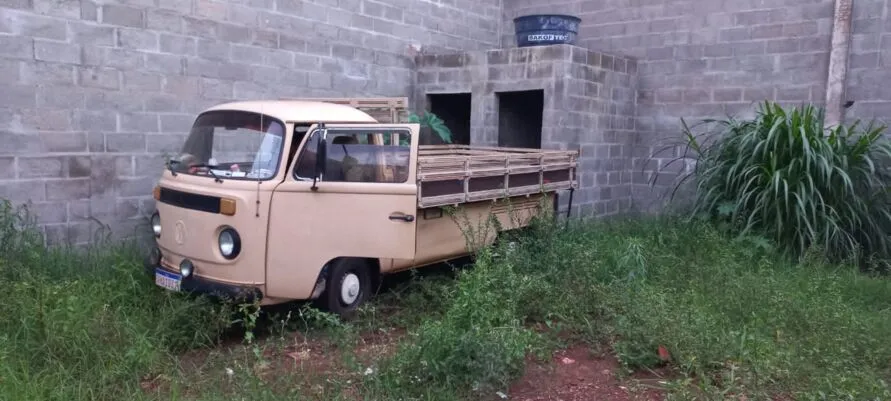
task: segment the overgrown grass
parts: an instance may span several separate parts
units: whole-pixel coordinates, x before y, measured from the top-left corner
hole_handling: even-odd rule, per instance
[[[729,392],[760,398],[778,394],[792,395],[799,399],[878,399],[891,397],[887,384],[891,347],[885,340],[891,333],[891,281],[859,275],[855,267],[832,265],[813,257],[799,265],[789,262],[758,238],[730,238],[706,222],[663,219],[578,225],[564,231],[548,225],[520,238],[511,252],[506,246],[484,251],[475,268],[464,272],[447,300],[448,308],[442,318],[428,321],[415,330],[399,353],[384,363],[384,372],[368,382],[366,390],[377,399],[454,399],[456,388],[464,399],[474,399],[502,389],[521,372],[525,353],[548,350],[553,344],[542,333],[530,329],[538,322],[588,343],[612,351],[629,370],[662,365],[656,349],[661,345],[671,353],[670,366],[696,386],[681,386],[683,392],[696,390],[716,399]]]
[[[561,225],[542,224],[495,247],[482,250],[473,267],[458,271],[456,278],[422,276],[419,283],[395,287],[366,307],[355,322],[341,323],[323,314],[288,311],[268,318],[265,338],[244,346],[232,345],[205,352],[231,320],[230,312],[204,300],[170,295],[157,289],[142,272],[134,248],[116,247],[79,255],[69,250],[46,251],[36,238],[17,228],[15,214],[5,208],[0,218],[0,237],[4,256],[0,265],[0,289],[10,295],[0,308],[0,399],[168,399],[183,400],[256,399],[271,400],[318,399],[301,374],[272,369],[276,348],[293,346],[293,329],[305,336],[326,336],[351,374],[345,377],[318,371],[325,399],[463,400],[494,396],[522,374],[526,356],[544,354],[567,341],[581,342],[614,355],[630,370],[663,365],[656,351],[662,345],[672,354],[668,366],[680,374],[675,392],[683,398],[723,399],[727,393],[746,393],[751,400],[782,393],[800,399],[887,399],[891,346],[885,340],[891,333],[891,280],[859,274],[855,267],[828,263],[817,253],[810,253],[799,263],[789,262],[763,239],[729,236],[706,221],[665,218]],[[358,332],[375,331],[396,325],[408,330],[394,354],[371,362],[372,374],[364,375],[350,348]],[[139,384],[159,377],[160,388],[148,391]],[[195,359],[188,351],[197,349],[207,357]]]
[[[163,373],[171,361],[169,354],[186,348],[211,345],[228,322],[228,312],[209,302],[166,294],[152,288],[151,281],[143,272],[137,247],[125,244],[94,249],[47,249],[27,214],[5,202],[0,202],[0,293],[5,294],[0,311],[0,399],[33,400],[109,400],[130,399],[141,394],[140,378],[155,373]]]

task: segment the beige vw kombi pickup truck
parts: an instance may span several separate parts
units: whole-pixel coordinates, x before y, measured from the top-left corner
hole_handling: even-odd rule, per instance
[[[179,155],[169,160],[153,192],[157,210],[150,220],[157,241],[145,262],[157,285],[171,291],[195,292],[268,304],[311,299],[336,314],[353,311],[374,292],[382,275],[472,254],[462,221],[473,227],[494,215],[502,230],[520,228],[542,210],[543,201],[554,201],[557,191],[576,188],[577,152],[419,144],[419,125],[401,122],[407,98],[329,99],[247,101],[217,105],[198,114]],[[482,244],[492,243],[497,233],[483,234]]]

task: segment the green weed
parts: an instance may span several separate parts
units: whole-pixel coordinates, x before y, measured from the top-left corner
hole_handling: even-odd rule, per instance
[[[628,371],[665,366],[677,375],[669,390],[680,399],[723,399],[743,393],[753,400],[784,394],[799,399],[888,399],[891,393],[886,382],[891,372],[891,347],[883,340],[891,334],[891,280],[859,273],[856,267],[830,261],[814,248],[797,260],[784,257],[769,239],[750,236],[732,236],[708,221],[668,218],[561,224],[542,219],[523,232],[511,233],[492,247],[481,248],[473,266],[439,275],[412,274],[365,307],[354,321],[344,322],[308,307],[263,314],[251,306],[242,312],[246,329],[257,335],[247,344],[216,345],[221,332],[232,323],[233,309],[199,298],[178,296],[157,290],[142,272],[136,248],[121,246],[83,250],[47,250],[25,221],[8,207],[0,213],[1,244],[0,287],[9,297],[0,310],[0,399],[162,399],[185,400],[249,399],[393,399],[458,400],[491,397],[498,390],[509,394],[509,384],[521,375],[528,356],[544,356],[562,341],[582,342],[616,356]],[[275,367],[285,349],[293,350],[294,333],[325,338],[346,372],[312,372],[319,377],[303,377]],[[396,325],[407,330],[394,354],[361,364],[352,350],[360,333],[387,329]],[[656,352],[661,346],[671,354],[666,361]],[[144,382],[160,383],[146,390]]]
[[[886,127],[856,123],[829,128],[823,126],[823,109],[810,105],[786,109],[777,104],[764,102],[754,119],[703,120],[701,124],[715,127],[698,135],[683,121],[684,153],[676,162],[694,158],[697,167],[684,178],[695,181],[696,192],[693,213],[702,213],[725,222],[736,232],[766,236],[790,254],[799,257],[815,246],[837,261],[862,253],[867,256],[891,257],[891,245],[887,233],[891,227],[890,199],[888,190],[891,143],[883,134]]]
[[[757,237],[731,237],[704,220],[660,219],[571,224],[566,230],[554,224],[538,224],[529,231],[482,253],[475,266],[459,275],[445,315],[426,321],[409,336],[394,358],[384,362],[381,374],[365,383],[372,398],[421,399],[430,392],[459,399],[474,398],[503,389],[522,372],[524,354],[547,351],[554,344],[529,328],[543,324],[550,332],[588,342],[592,347],[613,352],[629,371],[668,365],[680,376],[671,389],[677,395],[703,394],[718,399],[737,393],[760,399],[783,393],[799,399],[883,399],[891,395],[885,381],[891,371],[891,347],[883,342],[891,332],[891,281],[860,274],[855,266],[828,264],[823,258],[806,255],[806,265],[792,263]],[[671,353],[665,362],[657,352],[660,345]]]
[[[0,261],[0,290],[5,296],[0,308],[0,399],[74,400],[79,399],[105,400],[129,398],[140,394],[140,377],[165,369],[169,353],[189,348],[212,345],[221,331],[228,325],[225,308],[200,299],[191,300],[157,291],[143,272],[137,247],[128,244],[85,249],[45,248],[42,238],[26,212],[6,202],[0,202],[0,241],[3,257]]]

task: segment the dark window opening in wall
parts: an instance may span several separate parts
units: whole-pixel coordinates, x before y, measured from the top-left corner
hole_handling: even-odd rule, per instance
[[[503,92],[497,93],[499,118],[498,125],[498,145],[504,147],[527,148],[541,148],[542,126],[544,99],[544,90],[531,90],[527,91]]]
[[[442,119],[451,132],[452,136],[452,143],[457,144],[466,145],[470,145],[471,109],[471,93],[452,93],[448,94],[428,94],[429,111]],[[432,133],[431,138],[427,143],[436,144],[442,144],[438,136]]]

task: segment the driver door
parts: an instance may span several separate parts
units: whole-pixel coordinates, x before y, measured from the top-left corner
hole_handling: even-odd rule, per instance
[[[416,176],[419,126],[415,124],[329,124],[323,129],[313,127],[283,182],[273,192],[269,220],[266,277],[266,292],[270,297],[304,298],[310,295],[323,265],[338,257],[363,257],[381,259],[381,270],[388,270],[393,259],[413,260],[415,255],[417,196]],[[327,146],[325,170],[314,184],[317,145],[323,139]]]

